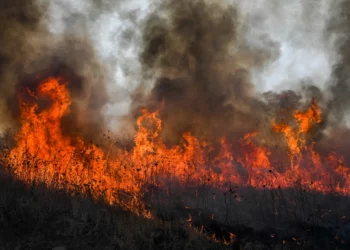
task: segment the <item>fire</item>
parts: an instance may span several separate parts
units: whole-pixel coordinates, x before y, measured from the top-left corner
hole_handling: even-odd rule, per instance
[[[62,118],[70,112],[70,94],[67,88],[67,83],[58,78],[49,78],[40,84],[34,93],[28,91],[32,98],[31,102],[19,100],[21,108],[21,130],[15,135],[16,145],[4,158],[16,177],[28,183],[44,183],[51,188],[63,189],[68,192],[91,196],[95,199],[102,198],[110,204],[119,204],[137,213],[149,217],[150,213],[144,209],[143,202],[144,194],[150,184],[166,190],[169,183],[180,183],[180,187],[203,184],[216,188],[227,189],[227,184],[246,185],[263,188],[294,187],[297,182],[313,190],[324,192],[336,191],[345,194],[349,194],[350,180],[350,169],[345,166],[341,157],[332,152],[324,158],[314,148],[314,142],[309,140],[308,134],[315,125],[321,122],[321,114],[319,106],[314,100],[306,111],[294,111],[292,124],[272,122],[272,127],[275,132],[281,134],[286,143],[291,164],[282,169],[271,159],[272,151],[267,146],[259,145],[256,139],[260,132],[254,131],[247,134],[237,142],[222,137],[217,153],[213,154],[213,145],[194,136],[190,132],[184,133],[180,144],[170,148],[166,146],[161,137],[163,123],[158,113],[143,109],[137,121],[137,132],[134,138],[134,147],[130,150],[119,148],[115,154],[107,153],[93,144],[84,142],[82,138],[76,138],[63,134],[61,127]],[[50,106],[45,108],[39,107],[38,100],[43,98],[50,99]]]
[[[51,102],[50,107],[40,111],[37,103],[26,103],[20,100],[21,108],[21,116],[22,126],[15,138],[17,145],[10,153],[8,160],[13,171],[18,178],[26,182],[31,183],[39,182],[44,183],[51,187],[65,190],[72,193],[91,194],[93,198],[97,199],[102,197],[111,204],[116,203],[123,203],[116,192],[132,190],[135,195],[138,188],[133,182],[131,186],[123,180],[130,177],[131,172],[118,179],[114,172],[111,173],[106,170],[106,161],[104,152],[93,144],[89,145],[85,144],[81,138],[72,138],[63,135],[61,128],[61,118],[69,112],[70,100],[70,96],[65,83],[60,79],[50,78],[38,86],[37,93],[30,93],[35,99],[42,98],[49,98]],[[132,200],[127,206],[135,205],[136,196],[132,196]]]
[[[305,149],[307,141],[306,136],[309,131],[313,125],[321,122],[321,114],[320,109],[316,102],[313,100],[309,108],[306,112],[295,111],[293,115],[294,119],[297,124],[297,128],[295,130],[291,125],[284,123],[278,124],[274,123],[272,125],[275,132],[282,132],[285,136],[287,143],[292,167],[297,167],[300,162],[301,152]]]
[[[236,238],[236,235],[230,232],[229,233],[229,238],[231,239],[228,240],[224,239],[224,244],[227,245],[232,245],[234,242]]]

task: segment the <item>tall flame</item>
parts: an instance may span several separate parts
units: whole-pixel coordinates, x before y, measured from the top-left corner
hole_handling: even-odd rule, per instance
[[[272,130],[284,136],[288,149],[291,164],[282,169],[272,161],[271,149],[256,143],[255,138],[260,134],[256,131],[247,134],[237,142],[222,137],[218,152],[212,158],[213,146],[193,136],[190,132],[184,133],[180,144],[170,148],[166,146],[161,137],[162,123],[157,112],[150,112],[144,109],[137,121],[138,130],[134,138],[134,147],[130,150],[119,148],[115,154],[107,153],[93,144],[87,144],[80,138],[73,138],[63,133],[61,127],[61,119],[69,113],[70,95],[65,82],[58,78],[49,78],[40,84],[36,92],[30,94],[34,99],[47,98],[51,101],[50,106],[44,109],[40,108],[37,101],[27,102],[20,100],[22,127],[15,137],[16,145],[5,158],[8,164],[18,178],[28,183],[44,183],[50,187],[66,190],[73,193],[89,194],[95,199],[102,198],[111,204],[117,203],[139,214],[150,215],[142,206],[143,194],[149,185],[161,187],[166,190],[169,182],[182,183],[181,187],[202,184],[220,188],[227,188],[227,183],[272,188],[283,187],[293,187],[297,182],[310,189],[323,192],[334,191],[349,195],[350,179],[350,169],[345,167],[342,158],[333,152],[324,157],[315,151],[313,142],[309,142],[308,135],[314,125],[321,122],[321,114],[319,106],[314,100],[307,111],[294,111],[294,124],[273,122]]]
[[[321,123],[321,114],[320,109],[316,102],[313,100],[309,108],[306,112],[296,111],[294,112],[293,116],[298,126],[295,130],[291,125],[284,123],[279,124],[273,123],[273,127],[275,132],[282,132],[285,136],[287,143],[292,167],[298,167],[299,162],[300,164],[302,150],[304,150],[307,145],[306,135],[315,123]]]

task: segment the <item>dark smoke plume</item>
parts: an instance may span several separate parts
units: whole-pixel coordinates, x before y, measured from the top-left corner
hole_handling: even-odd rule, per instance
[[[330,89],[333,96],[330,103],[331,117],[335,124],[343,124],[347,117],[345,117],[349,114],[350,100],[350,30],[350,1],[345,0],[337,2],[333,11],[333,17],[329,26],[329,36],[335,40],[337,60],[333,70],[332,82]]]
[[[82,20],[78,17],[69,19],[69,29],[61,36],[55,36],[49,32],[47,25],[48,6],[41,1],[24,1],[18,0],[12,1],[0,0],[0,7],[0,56],[0,91],[1,123],[2,127],[17,126],[19,111],[17,97],[19,92],[23,92],[27,88],[34,90],[39,82],[50,76],[62,77],[68,82],[68,86],[72,95],[72,113],[63,120],[62,127],[66,133],[78,133],[89,139],[103,126],[100,110],[106,101],[105,93],[106,71],[96,57],[95,52],[81,25],[74,25]]]
[[[149,17],[144,29],[143,42],[144,49],[140,57],[145,77],[157,76],[149,92],[147,84],[141,85],[134,95],[134,107],[136,111],[141,106],[145,106],[150,109],[160,109],[162,119],[164,123],[164,138],[171,143],[176,143],[183,132],[190,131],[197,136],[213,141],[217,140],[224,136],[236,138],[249,131],[263,131],[271,128],[271,122],[277,111],[285,106],[291,111],[301,105],[303,96],[292,91],[279,94],[267,93],[264,100],[256,94],[250,75],[250,69],[261,66],[269,60],[276,57],[278,47],[271,42],[266,51],[249,48],[245,45],[238,14],[234,7],[222,4],[206,1],[194,1],[176,0],[168,1]]]
[[[155,109],[159,108],[164,99],[165,104],[162,110],[162,118],[164,122],[164,133],[167,139],[176,142],[184,131],[192,131],[194,134],[211,138],[227,135],[228,130],[239,132],[239,130],[251,128],[260,119],[249,115],[253,107],[250,101],[253,95],[253,87],[249,80],[249,75],[244,66],[239,65],[237,56],[234,51],[237,40],[237,14],[233,8],[214,4],[207,4],[203,1],[169,1],[159,13],[165,12],[166,18],[156,13],[149,18],[144,29],[144,49],[141,58],[145,73],[159,75],[149,96],[135,95],[135,101],[139,104]],[[145,86],[141,86],[139,90],[143,94]]]

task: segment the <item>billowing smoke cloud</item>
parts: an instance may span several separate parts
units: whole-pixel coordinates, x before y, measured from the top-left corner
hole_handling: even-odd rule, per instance
[[[306,101],[310,101],[314,92],[319,92],[316,87],[307,87],[308,91],[303,94],[298,94],[291,91],[280,94],[267,93],[265,100],[256,93],[251,74],[252,69],[260,69],[267,63],[275,60],[279,54],[279,44],[266,35],[261,42],[266,45],[259,47],[247,42],[247,34],[240,15],[232,5],[214,3],[205,1],[167,1],[154,13],[150,16],[145,25],[143,36],[143,49],[140,58],[143,67],[144,79],[154,79],[154,85],[141,84],[134,95],[134,103],[135,107],[145,106],[149,109],[161,109],[161,115],[164,122],[164,136],[170,143],[176,143],[183,132],[190,131],[197,136],[213,141],[219,139],[223,136],[239,136],[249,131],[261,131],[271,128],[271,122],[279,108],[287,108],[291,110],[298,107],[306,100],[301,97],[308,97]]]
[[[160,109],[164,125],[164,135],[171,144],[177,142],[182,132],[191,131],[197,136],[212,140],[225,136],[238,137],[244,132],[258,130],[268,132],[272,120],[280,109],[292,110],[305,105],[314,97],[322,103],[327,101],[327,84],[330,80],[334,40],[339,48],[339,54],[344,54],[347,42],[346,18],[331,22],[328,34],[325,30],[331,12],[336,17],[346,10],[346,2],[333,8],[327,0],[307,2],[299,1],[289,1],[283,4],[278,1],[227,1],[221,4],[210,1],[131,1],[75,0],[37,0],[30,3],[0,1],[1,9],[0,23],[3,28],[0,34],[0,75],[1,129],[17,124],[18,109],[16,94],[25,87],[35,88],[38,80],[53,75],[67,78],[73,97],[72,113],[63,120],[65,131],[71,133],[83,133],[86,138],[94,137],[96,132],[107,127],[118,133],[131,131],[139,108]],[[342,56],[334,72],[332,112],[340,117],[344,117],[345,109],[340,109],[346,101],[346,56]],[[265,90],[276,90],[277,86],[280,93],[269,92],[262,94]],[[337,39],[329,38],[331,33]]]
[[[228,127],[234,127],[233,118],[237,112],[240,116],[237,120],[249,123],[250,116],[244,117],[244,113],[248,113],[250,108],[246,99],[253,95],[253,87],[250,83],[248,75],[243,65],[239,65],[234,57],[242,56],[249,60],[250,55],[235,55],[234,50],[237,43],[237,14],[233,8],[216,4],[207,4],[203,1],[168,1],[157,12],[150,16],[145,25],[143,37],[144,47],[141,57],[145,78],[149,76],[156,76],[155,85],[147,96],[147,86],[141,85],[134,96],[137,107],[145,105],[149,108],[158,109],[163,101],[162,116],[165,125],[164,132],[167,138],[177,140],[183,131],[191,131],[198,135],[202,132],[211,136],[219,130],[225,133],[222,129],[223,123]],[[236,99],[236,108],[230,101]],[[244,126],[237,126],[239,130]]]
[[[279,91],[287,89],[300,90],[301,82],[310,82],[324,89],[331,76],[331,68],[333,61],[333,46],[329,39],[325,36],[328,23],[332,12],[333,3],[327,0],[311,1],[288,1],[268,0],[256,1],[234,1],[237,5],[244,19],[246,43],[250,46],[266,49],[272,43],[277,43],[279,52],[278,56],[272,61],[265,63],[262,69],[252,69],[253,80],[256,86],[259,91],[277,90]]]

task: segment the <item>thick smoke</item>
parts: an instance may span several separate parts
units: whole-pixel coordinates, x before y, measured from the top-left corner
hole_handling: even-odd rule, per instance
[[[84,135],[87,139],[104,126],[101,122],[101,110],[106,101],[105,84],[108,80],[106,71],[104,67],[96,56],[93,46],[83,27],[73,25],[81,21],[78,16],[70,20],[71,28],[61,36],[54,36],[48,29],[48,3],[41,1],[0,1],[1,14],[0,19],[0,24],[2,28],[0,34],[0,41],[2,45],[0,49],[0,80],[1,124],[4,128],[16,126],[18,121],[19,110],[17,96],[28,88],[35,92],[37,84],[44,79],[51,76],[61,77],[68,82],[68,86],[72,95],[72,112],[62,123],[63,128],[66,133],[77,133]]]
[[[279,1],[262,1],[258,5],[233,0],[229,3],[199,0],[191,1],[120,1],[114,2],[99,0],[82,1],[58,0],[38,0],[24,3],[20,1],[0,1],[1,8],[0,23],[2,28],[0,35],[0,85],[1,129],[18,125],[19,109],[16,96],[27,87],[34,89],[39,80],[49,76],[62,76],[67,79],[73,98],[72,113],[62,121],[65,132],[83,134],[88,140],[107,126],[118,134],[122,118],[127,115],[126,124],[122,132],[129,132],[134,125],[140,106],[153,110],[159,109],[164,125],[163,135],[170,144],[178,142],[183,132],[189,131],[198,136],[214,142],[224,136],[236,138],[249,131],[260,131],[263,136],[271,132],[271,123],[278,115],[280,119],[288,119],[295,108],[305,108],[313,97],[321,104],[325,118],[327,114],[334,121],[345,116],[346,112],[344,106],[347,102],[346,72],[348,63],[346,59],[347,37],[347,14],[341,13],[347,10],[347,1],[337,5],[329,12],[330,5],[325,1],[280,4]],[[323,90],[329,74],[328,66],[331,62],[330,51],[334,40],[341,58],[334,70],[332,86],[333,101],[329,102],[327,94]],[[333,34],[328,41],[323,29],[328,20],[328,13],[335,13],[328,34]],[[281,92],[260,92],[282,85]],[[294,10],[298,21],[290,21]],[[330,124],[326,121],[321,127],[325,128]]]
[[[326,105],[324,111],[327,121],[326,131],[328,136],[322,138],[317,147],[319,151],[324,152],[324,154],[331,149],[331,150],[344,156],[344,160],[346,164],[350,164],[350,157],[348,153],[350,146],[349,142],[347,139],[350,133],[349,125],[350,91],[350,77],[349,72],[350,59],[349,55],[350,37],[350,1],[345,0],[334,3],[331,13],[332,16],[328,24],[328,29],[325,36],[329,42],[333,44],[334,50],[334,61],[331,78],[325,91],[331,95],[326,102]]]
[[[248,46],[245,39],[244,26],[235,8],[229,5],[203,1],[167,1],[154,13],[150,16],[144,27],[143,40],[144,49],[140,56],[145,80],[156,77],[152,86],[143,83],[135,93],[133,98],[136,111],[139,107],[144,106],[151,110],[160,109],[162,119],[164,123],[164,137],[171,143],[176,143],[183,132],[190,131],[196,135],[211,141],[219,140],[222,136],[228,136],[236,138],[249,131],[263,131],[269,129],[277,111],[282,108],[292,109],[300,107],[302,103],[310,101],[314,92],[319,92],[317,87],[306,87],[307,91],[303,95],[291,91],[278,94],[266,93],[264,98],[256,93],[251,77],[251,69],[260,67],[278,57],[279,50],[278,43],[274,43],[269,37],[265,37],[266,49]]]
[[[333,96],[330,103],[331,117],[332,120],[335,124],[344,126],[349,118],[350,94],[350,23],[350,1],[346,0],[343,0],[334,5],[333,16],[329,26],[329,39],[335,42],[337,57],[337,62],[334,66],[332,82],[330,89]]]
[[[15,102],[15,92],[16,82],[18,82],[17,70],[22,68],[29,63],[21,61],[26,59],[27,46],[32,43],[35,36],[36,31],[40,29],[40,22],[42,14],[42,10],[38,7],[28,2],[24,3],[20,0],[11,2],[3,0],[5,1],[0,1],[0,8],[1,12],[0,19],[1,32],[0,33],[0,42],[2,45],[0,49],[0,80],[1,124],[2,128],[10,125],[14,118],[11,113]]]

